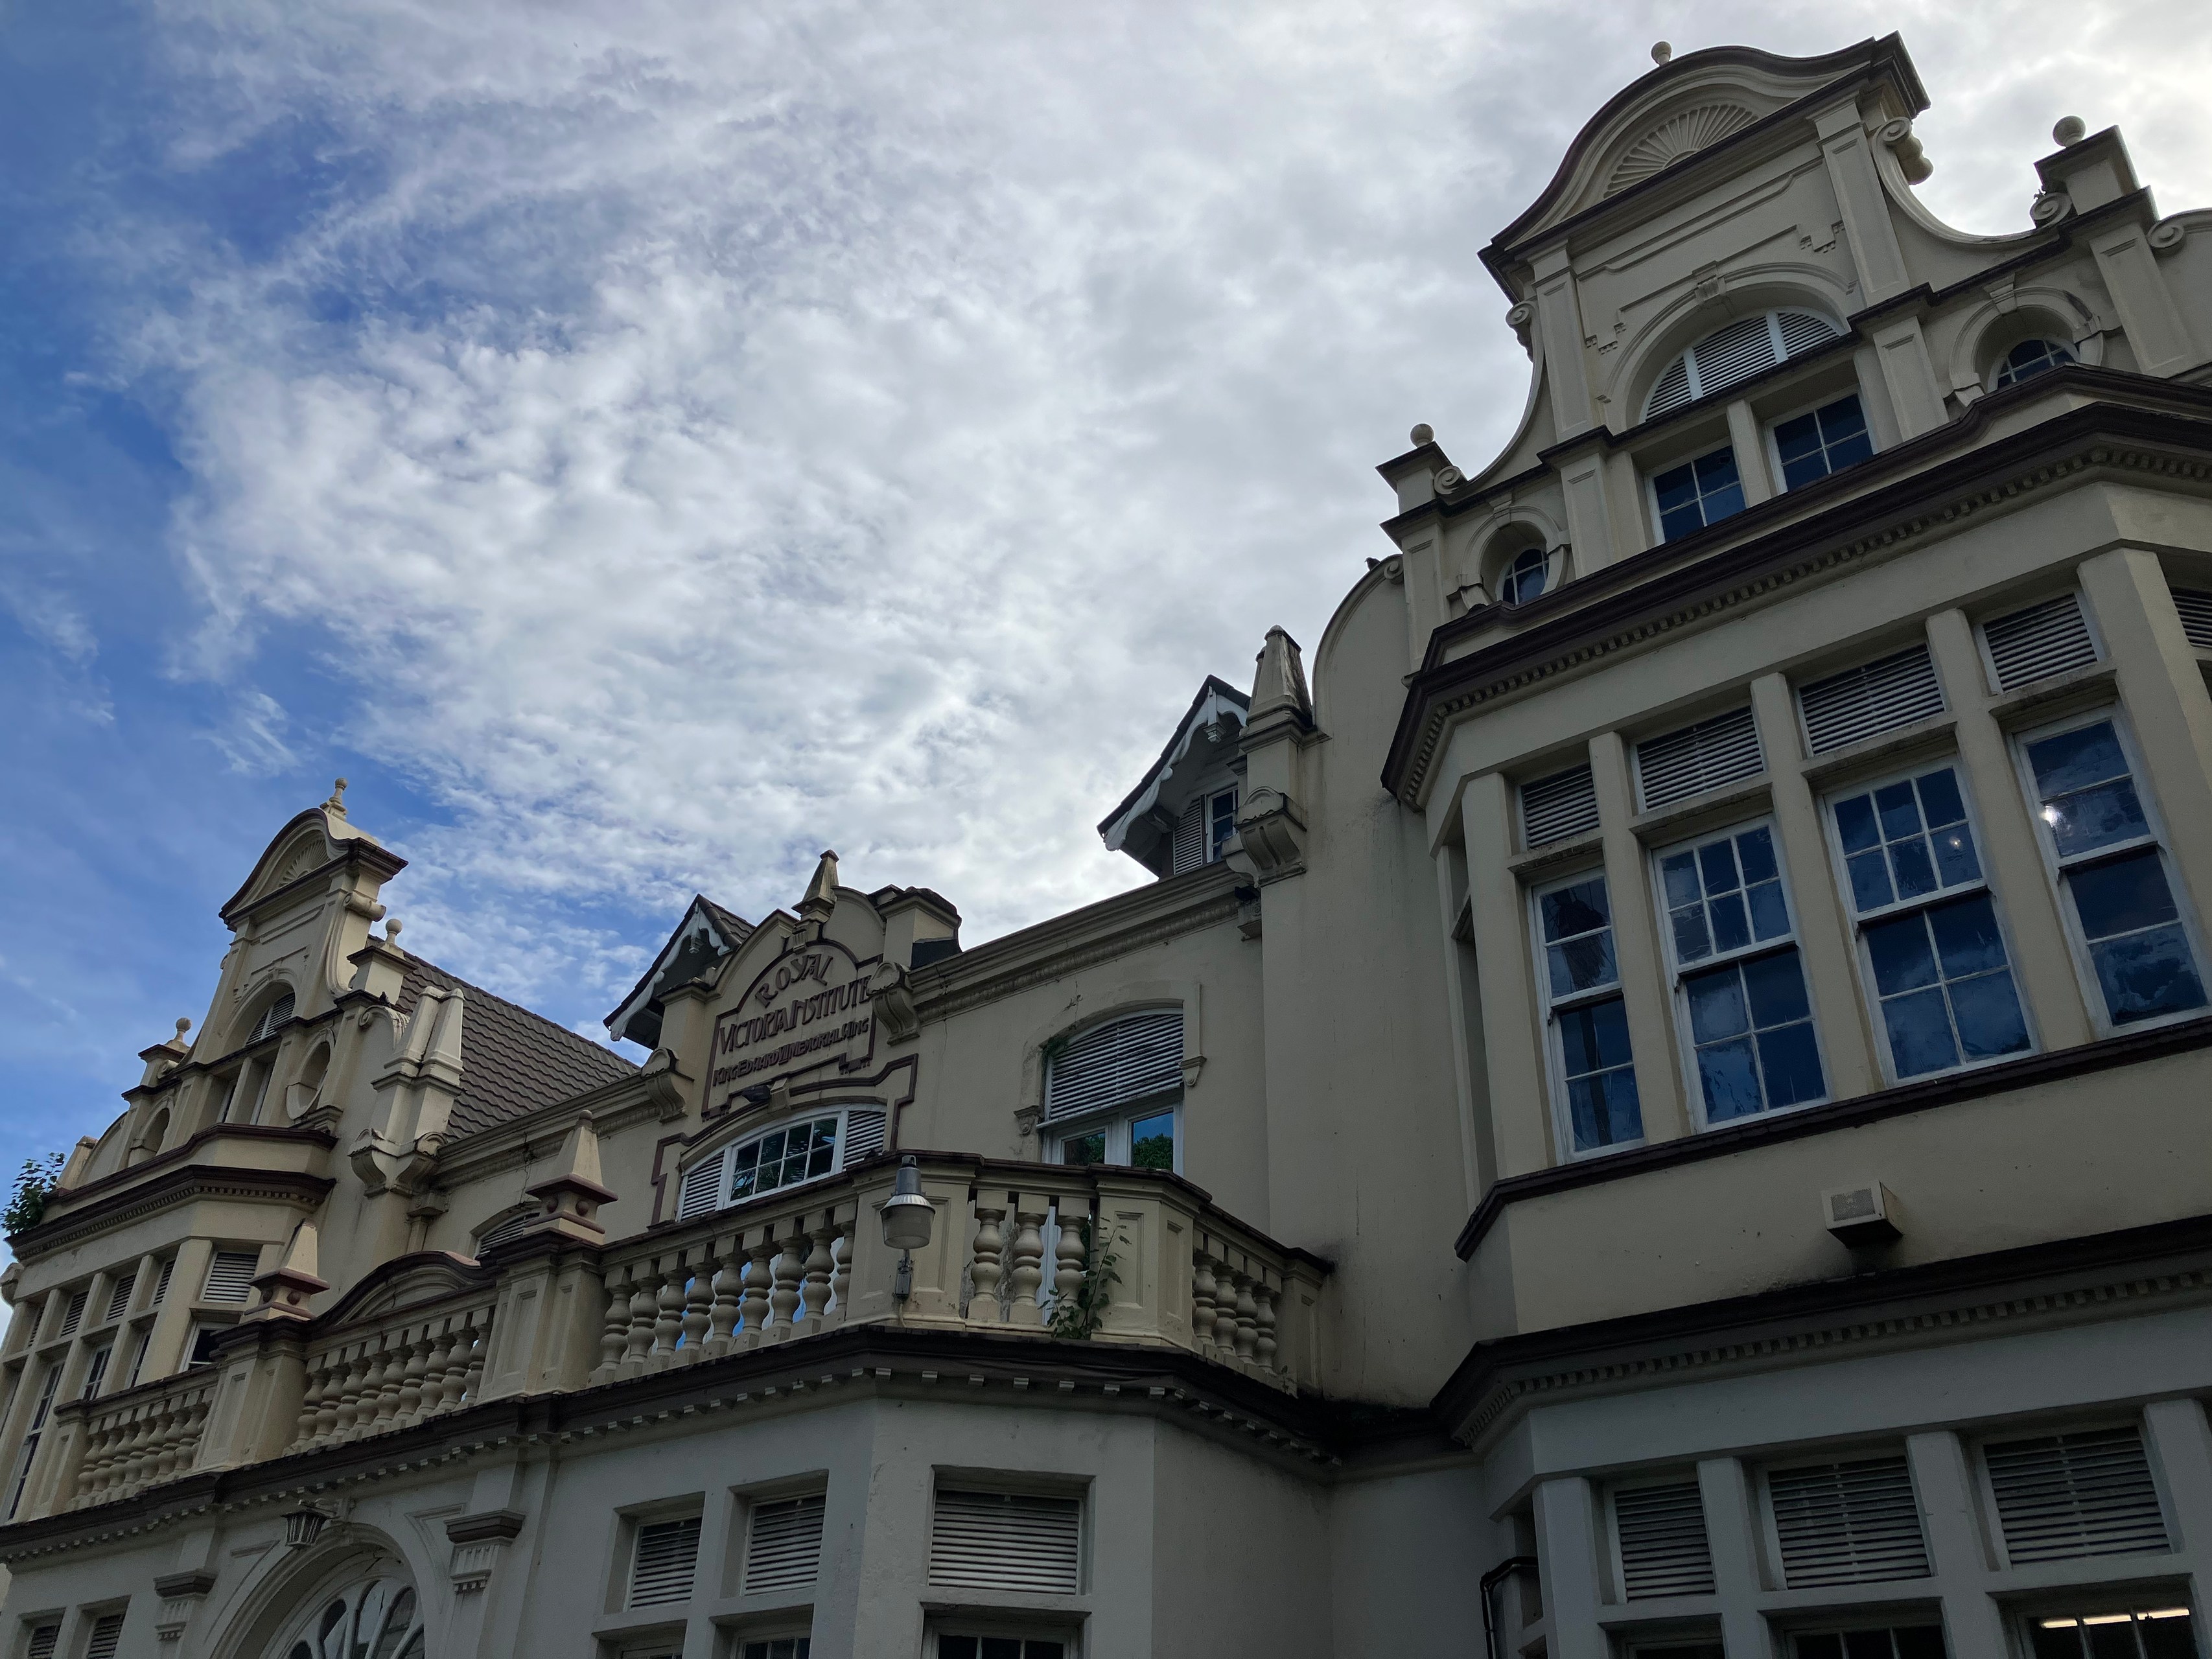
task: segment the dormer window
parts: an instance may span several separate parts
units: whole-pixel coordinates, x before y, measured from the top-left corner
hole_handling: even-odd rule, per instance
[[[1547,590],[1551,558],[1544,548],[1531,546],[1516,554],[1499,577],[1499,596],[1502,602],[1517,606],[1536,598]]]
[[[1237,793],[1234,787],[1200,796],[1189,803],[1178,819],[1172,849],[1172,874],[1181,874],[1221,860],[1227,842],[1234,833]]]
[[[1777,310],[1734,323],[1705,337],[1677,357],[1657,379],[1647,399],[1644,419],[1656,419],[1727,387],[1746,381],[1787,360],[1810,351],[1840,336],[1843,331],[1821,315],[1802,310]]]
[[[1732,448],[1724,447],[1652,477],[1650,482],[1662,541],[1674,541],[1742,511],[1746,504],[1741,477]]]
[[[2002,389],[2077,361],[2069,347],[2057,339],[2033,338],[2021,342],[2008,351],[1996,368],[1994,382],[1996,389]]]
[[[1870,458],[1874,451],[1859,396],[1855,392],[1790,419],[1777,422],[1772,428],[1776,457],[1786,490],[1798,489]]]

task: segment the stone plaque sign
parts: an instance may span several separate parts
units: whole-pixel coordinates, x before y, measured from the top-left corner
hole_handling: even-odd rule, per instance
[[[848,1071],[860,1068],[872,1055],[874,1026],[869,978],[873,962],[863,963],[835,941],[821,940],[787,951],[760,972],[738,1003],[720,1015],[715,1024],[708,1099],[710,1109],[744,1090],[779,1079],[834,1066]]]

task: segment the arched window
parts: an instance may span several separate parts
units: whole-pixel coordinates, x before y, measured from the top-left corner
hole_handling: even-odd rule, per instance
[[[887,1113],[879,1104],[858,1103],[811,1111],[719,1149],[684,1170],[678,1186],[678,1218],[686,1219],[835,1173],[882,1149],[886,1135]]]
[[[302,1621],[293,1638],[270,1651],[282,1652],[286,1659],[424,1659],[426,1639],[421,1604],[414,1587],[399,1577],[379,1574],[357,1582],[333,1594]]]
[[[1806,353],[1840,336],[1843,331],[1827,319],[1808,310],[1775,310],[1735,322],[1704,337],[1673,361],[1656,381],[1647,399],[1643,419],[1652,420],[1721,390],[1748,380],[1788,359]]]
[[[1997,364],[1994,378],[1995,389],[2001,389],[2077,361],[2069,345],[2052,338],[2035,337],[2022,341],[2012,347]]]
[[[1043,1118],[1056,1132],[1051,1138],[1055,1161],[1072,1164],[1110,1164],[1174,1170],[1179,1166],[1179,1113],[1182,1085],[1183,1019],[1181,1007],[1143,1011],[1102,1024],[1082,1033],[1048,1055]]]
[[[1498,580],[1498,592],[1501,602],[1516,606],[1536,598],[1547,589],[1551,557],[1544,548],[1532,545],[1515,553],[1501,572]]]
[[[295,995],[288,989],[278,996],[262,1013],[246,1040],[248,1045],[261,1041],[293,1018],[296,1005]]]

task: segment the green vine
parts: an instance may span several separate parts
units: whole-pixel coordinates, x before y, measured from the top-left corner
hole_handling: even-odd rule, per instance
[[[1088,1219],[1076,1224],[1081,1230],[1087,1264],[1084,1278],[1073,1295],[1056,1299],[1048,1326],[1052,1335],[1066,1340],[1087,1340],[1102,1327],[1114,1287],[1119,1283],[1118,1257],[1112,1250],[1099,1248]]]
[[[63,1154],[56,1152],[41,1160],[27,1158],[15,1179],[13,1196],[0,1214],[0,1226],[11,1237],[37,1225],[43,1217],[45,1207],[66,1162]]]

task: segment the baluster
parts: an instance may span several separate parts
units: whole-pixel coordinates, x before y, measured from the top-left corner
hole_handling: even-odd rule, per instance
[[[1218,1287],[1206,1241],[1202,1237],[1193,1253],[1193,1303],[1192,1324],[1194,1350],[1201,1356],[1212,1356],[1217,1315],[1216,1297]]]
[[[628,1278],[626,1272],[609,1275],[606,1281],[607,1309],[600,1340],[600,1362],[592,1373],[589,1381],[595,1384],[612,1380],[618,1375],[627,1344],[629,1324]]]
[[[333,1349],[325,1354],[323,1361],[324,1385],[309,1446],[319,1447],[331,1443],[336,1435],[346,1373],[346,1366],[343,1349]]]
[[[484,1309],[471,1316],[468,1326],[469,1340],[465,1352],[460,1403],[471,1404],[481,1397],[483,1370],[488,1358],[492,1316],[492,1310]]]
[[[412,1420],[419,1423],[443,1410],[447,1397],[447,1376],[453,1338],[453,1316],[449,1316],[426,1324],[421,1341],[421,1377],[419,1395]]]
[[[342,1370],[343,1382],[329,1438],[335,1443],[351,1439],[359,1413],[362,1384],[365,1379],[366,1345],[345,1350],[337,1363]]]
[[[834,1267],[833,1243],[837,1236],[830,1212],[824,1211],[820,1224],[806,1236],[812,1246],[803,1264],[803,1316],[812,1322],[812,1329],[820,1330],[830,1297],[830,1281]]]
[[[658,1294],[660,1275],[656,1267],[649,1265],[633,1269],[629,1302],[629,1322],[620,1374],[625,1379],[643,1374],[651,1349],[659,1312]]]
[[[972,1293],[966,1316],[973,1322],[1000,1323],[1005,1320],[997,1290],[1003,1274],[1002,1260],[1004,1240],[1001,1224],[1005,1210],[978,1206],[974,1210],[978,1222],[970,1267]]]
[[[149,1419],[150,1453],[133,1472],[137,1485],[154,1484],[166,1479],[175,1462],[179,1414],[165,1407]]]
[[[383,1336],[374,1398],[374,1416],[363,1431],[370,1436],[388,1431],[394,1425],[399,1394],[399,1381],[404,1367],[404,1349],[390,1332]],[[363,1415],[367,1416],[370,1402],[365,1398]]]
[[[1019,1209],[1018,1199],[1016,1210],[1017,1229],[1012,1248],[1013,1261],[1009,1276],[1010,1291],[1007,1316],[1010,1323],[1034,1328],[1042,1324],[1042,1317],[1037,1297],[1043,1278],[1042,1260],[1044,1253],[1042,1230],[1048,1214],[1044,1209]],[[1037,1203],[1037,1196],[1032,1194],[1030,1202]]]
[[[786,1239],[770,1262],[773,1279],[770,1298],[773,1321],[779,1340],[791,1334],[800,1301],[805,1259],[793,1248],[804,1243],[805,1236],[800,1231]]]
[[[1235,1352],[1238,1360],[1249,1361],[1254,1356],[1257,1334],[1257,1308],[1253,1291],[1254,1277],[1240,1272],[1237,1277]]]
[[[1056,1208],[1058,1230],[1054,1249],[1055,1264],[1054,1278],[1054,1312],[1073,1305],[1079,1295],[1085,1272],[1085,1217],[1071,1212],[1064,1204]]]
[[[777,1249],[771,1228],[764,1230],[761,1238],[745,1250],[746,1263],[742,1295],[742,1312],[747,1347],[758,1346],[770,1316],[771,1263]]]
[[[657,1371],[673,1364],[678,1340],[683,1330],[683,1316],[686,1301],[686,1272],[680,1263],[663,1273],[656,1293],[652,1346],[647,1356],[647,1370]]]
[[[287,1451],[302,1449],[311,1442],[327,1377],[326,1369],[319,1364],[310,1362],[307,1368],[307,1386],[303,1393],[301,1406],[295,1420],[295,1434],[286,1448]]]
[[[406,1360],[401,1373],[394,1416],[395,1427],[409,1427],[422,1419],[425,1381],[431,1345],[428,1327],[419,1328],[405,1345]]]
[[[1275,1371],[1278,1345],[1276,1335],[1276,1291],[1265,1282],[1264,1273],[1255,1279],[1253,1292],[1256,1312],[1254,1358],[1262,1371]]]
[[[443,1410],[454,1410],[461,1405],[466,1390],[471,1353],[477,1338],[477,1314],[472,1313],[459,1316],[459,1322],[453,1328],[441,1390],[441,1404]]]
[[[830,1281],[830,1310],[836,1319],[842,1322],[848,1312],[852,1236],[854,1222],[851,1218],[836,1223],[830,1248],[832,1262]]]
[[[727,1249],[718,1250],[713,1283],[714,1299],[706,1350],[707,1357],[714,1358],[727,1353],[734,1345],[734,1332],[742,1311],[741,1302],[744,1262],[739,1240],[732,1240]]]
[[[705,1345],[711,1324],[713,1261],[709,1251],[693,1268],[685,1289],[685,1303],[682,1316],[682,1340],[677,1352],[678,1363],[687,1364],[695,1364],[705,1358]]]

